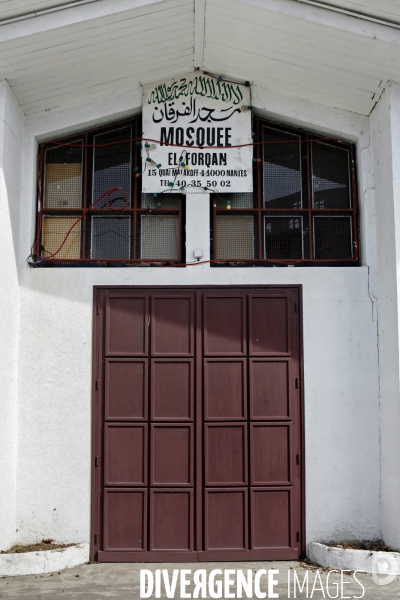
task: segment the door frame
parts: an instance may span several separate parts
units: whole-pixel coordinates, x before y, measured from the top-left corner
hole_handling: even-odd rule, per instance
[[[92,339],[92,373],[91,396],[92,417],[91,430],[91,498],[90,561],[96,561],[100,550],[101,514],[101,487],[102,419],[102,388],[100,384],[101,374],[101,351],[103,341],[105,311],[102,302],[102,298],[107,291],[113,292],[134,290],[140,292],[192,291],[197,293],[203,290],[226,291],[232,292],[236,290],[260,291],[265,290],[296,290],[298,302],[299,344],[299,395],[300,475],[300,558],[304,558],[306,554],[306,482],[305,459],[305,427],[304,404],[304,354],[303,331],[303,297],[301,284],[291,285],[221,285],[203,284],[198,286],[188,285],[156,285],[150,286],[122,285],[105,285],[93,286]],[[197,350],[201,351],[201,337],[202,319],[201,312],[197,306],[195,324]],[[202,376],[196,378],[195,397],[202,398]],[[201,473],[197,472],[195,491],[196,496],[202,493],[201,480]],[[202,519],[202,510],[196,510],[194,522],[196,528],[197,519]],[[163,562],[164,558],[154,553],[154,562]],[[177,562],[184,562],[184,557],[177,552]],[[202,406],[196,406],[195,411],[197,418],[201,410]],[[195,429],[199,426],[200,419],[196,418]],[[123,552],[121,552],[121,562],[123,562]]]

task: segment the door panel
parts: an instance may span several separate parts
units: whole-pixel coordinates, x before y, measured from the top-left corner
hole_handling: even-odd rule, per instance
[[[120,297],[116,296],[107,297],[106,314],[106,353],[110,356],[143,356],[147,355],[148,345],[148,297],[130,297],[126,295]]]
[[[105,425],[105,449],[104,460],[105,470],[104,477],[105,485],[147,485],[147,424],[139,425],[118,424],[113,423]]]
[[[270,484],[291,485],[290,466],[291,455],[290,446],[290,441],[291,435],[290,428],[290,424],[264,423],[252,423],[250,426],[250,450],[252,458],[251,481],[251,485],[266,485]]]
[[[160,562],[218,560],[271,560],[299,558],[304,546],[302,431],[300,296],[298,287],[255,287],[250,289],[217,286],[213,288],[142,288],[100,289],[96,291],[94,344],[95,372],[93,409],[94,413],[93,532],[92,557],[102,561]]]
[[[108,358],[105,362],[105,418],[108,420],[147,420],[148,400],[148,363],[147,359],[140,359]]]
[[[290,354],[290,322],[288,314],[288,297],[249,296],[249,333],[250,355],[285,355]]]
[[[204,362],[204,416],[205,420],[243,420],[247,418],[247,367],[244,359],[206,359]]]
[[[246,352],[246,332],[245,309],[245,297],[217,296],[206,296],[204,299],[204,352],[206,356],[220,355],[229,356],[243,356]]]
[[[204,443],[205,461],[205,486],[217,485],[220,486],[224,484],[231,486],[236,485],[247,485],[247,424],[210,423],[205,425],[205,439]]]
[[[106,489],[104,496],[104,549],[109,551],[128,550],[134,551],[146,549],[147,544],[146,536],[147,528],[147,489],[136,490],[116,489]]]
[[[284,488],[280,489],[272,488],[259,488],[250,490],[251,500],[252,548],[257,549],[285,548],[289,549],[292,545],[291,538],[292,504],[292,496],[291,489]]]
[[[246,550],[248,546],[248,502],[247,498],[248,492],[247,488],[237,488],[235,489],[224,488],[205,491],[205,550]]]
[[[169,421],[193,420],[194,402],[194,378],[193,359],[153,359],[152,364],[151,398],[152,414],[152,420]]]
[[[250,405],[251,419],[259,419],[263,420],[272,419],[283,419],[290,418],[290,360],[278,360],[257,358],[253,358],[249,360],[250,376]]]
[[[167,355],[192,356],[194,351],[194,321],[193,296],[183,297],[159,297],[157,296],[153,298],[152,309],[152,356]]]
[[[150,454],[152,458],[151,467],[151,485],[166,485],[170,486],[183,485],[193,485],[193,426],[189,425],[153,424],[151,436],[152,440]]]
[[[177,551],[175,550],[190,551],[193,547],[193,490],[160,489],[158,490],[151,490],[151,508],[150,531],[150,550]]]

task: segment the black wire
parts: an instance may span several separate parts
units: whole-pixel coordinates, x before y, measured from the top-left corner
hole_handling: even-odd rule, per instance
[[[174,190],[177,191],[175,188],[175,183],[178,176],[181,165],[181,161],[185,160],[184,159],[184,153],[185,151],[187,155],[187,150],[183,148],[181,155],[179,159],[179,165],[176,171],[175,177],[173,181],[173,185],[168,187],[170,187],[170,189],[164,190],[160,194],[167,193],[171,194]],[[178,190],[182,192],[182,188],[178,188],[180,189]]]
[[[236,81],[228,79],[225,79],[223,76],[214,74],[206,71],[200,71],[204,74],[214,78],[220,81],[226,82],[239,85],[242,85],[251,89],[250,82],[248,81],[242,82],[244,81]]]
[[[216,191],[211,188],[205,187],[204,189],[208,190],[218,197],[220,200],[226,203],[229,199],[227,198],[222,198]]]

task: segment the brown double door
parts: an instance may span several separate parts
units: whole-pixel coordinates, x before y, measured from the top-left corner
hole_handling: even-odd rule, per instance
[[[298,287],[210,288],[95,288],[93,441],[94,447],[92,533],[92,557],[102,561],[165,561],[291,559],[300,556],[303,547],[302,470],[300,291]]]

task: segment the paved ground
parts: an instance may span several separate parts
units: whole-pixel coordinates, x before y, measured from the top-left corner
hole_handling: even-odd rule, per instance
[[[329,589],[327,589],[327,570],[319,570],[320,580],[315,569],[304,569],[299,562],[273,562],[178,564],[90,564],[57,573],[40,576],[29,576],[10,578],[0,578],[0,599],[25,600],[135,600],[140,598],[140,569],[149,569],[154,573],[156,569],[168,569],[169,576],[172,577],[173,569],[191,569],[192,573],[198,569],[207,569],[208,574],[212,569],[241,569],[245,572],[251,568],[254,572],[260,569],[278,569],[280,573],[273,576],[279,581],[273,591],[281,598],[313,598],[319,600],[323,598],[363,598],[367,600],[392,600],[400,597],[400,576],[388,585],[378,585],[374,583],[372,575],[358,573],[357,578],[365,589],[364,595],[361,585],[355,581],[351,573],[345,573],[344,582],[342,594],[340,574],[333,573],[328,580]],[[292,583],[295,570],[300,583],[308,571],[309,585],[308,595],[305,587],[301,593],[297,587],[295,596],[292,584],[289,596],[288,587],[288,572]],[[268,593],[267,577],[261,576],[261,591]],[[192,585],[188,586],[187,593],[194,589],[193,576],[190,575]],[[181,598],[178,579],[178,586],[174,598]],[[167,598],[162,584],[161,591],[161,598]],[[154,593],[150,596],[150,600],[156,597]],[[316,581],[315,590],[311,589]],[[322,592],[320,581],[324,587]]]

